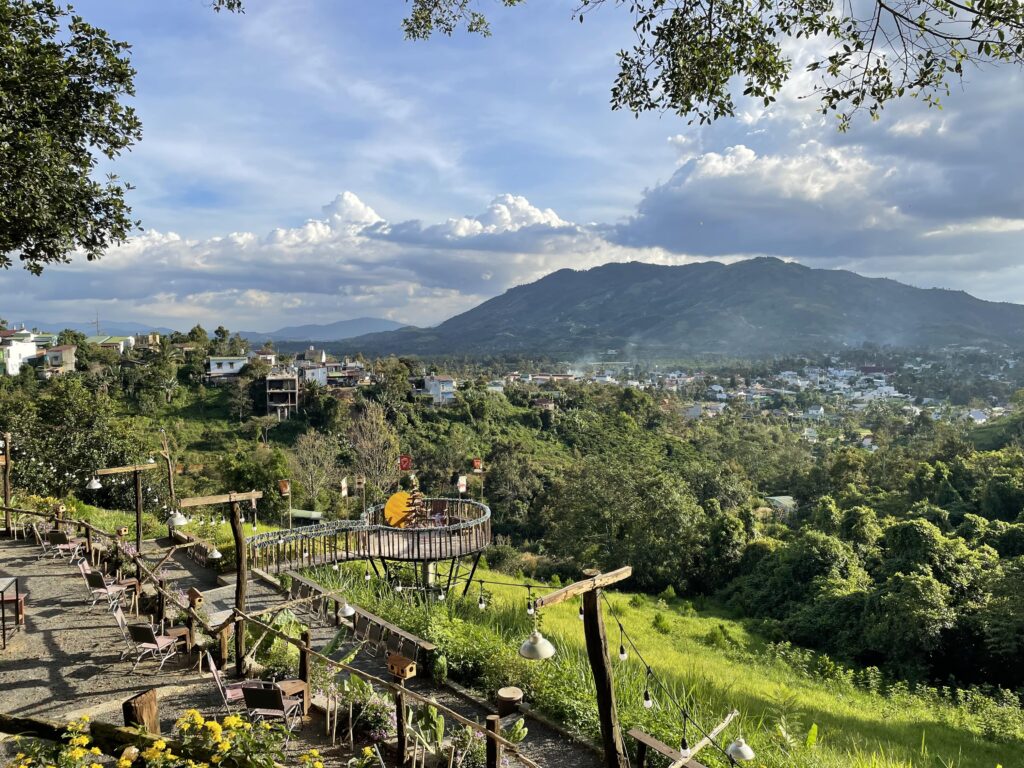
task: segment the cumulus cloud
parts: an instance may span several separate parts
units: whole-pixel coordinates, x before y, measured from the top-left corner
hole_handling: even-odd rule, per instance
[[[279,227],[262,236],[244,231],[194,240],[175,233],[147,231],[93,263],[80,262],[48,269],[40,279],[18,271],[0,273],[0,289],[7,298],[3,313],[11,319],[75,321],[94,312],[179,327],[196,323],[229,323],[236,328],[267,330],[295,322],[325,323],[348,317],[375,315],[423,326],[437,323],[519,283],[526,282],[563,267],[590,267],[609,261],[635,259],[683,264],[689,257],[656,249],[633,249],[609,242],[600,232],[568,222],[551,209],[534,206],[524,196],[498,195],[481,213],[427,225],[417,221],[390,223],[353,192],[345,191],[320,210],[322,215],[292,227]]]

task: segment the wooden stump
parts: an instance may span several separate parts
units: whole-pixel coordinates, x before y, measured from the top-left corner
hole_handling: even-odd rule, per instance
[[[157,689],[153,688],[143,692],[123,702],[122,709],[125,726],[130,727],[143,726],[147,732],[156,735],[160,735],[160,721],[158,712]]]

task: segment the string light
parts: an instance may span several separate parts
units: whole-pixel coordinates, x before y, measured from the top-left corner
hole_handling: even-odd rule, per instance
[[[365,566],[364,567],[364,579],[367,583],[368,582],[372,579],[370,574],[368,565],[367,565]]]
[[[584,619],[584,612],[582,602],[579,607],[578,614],[578,619],[581,621],[585,620]]]
[[[622,626],[619,626],[620,632],[620,643],[618,656],[620,661],[627,661],[628,655],[624,643],[624,632]]]
[[[486,608],[486,604],[484,596],[484,588],[482,580],[480,583],[480,592],[477,606],[479,611],[484,611]]]
[[[533,616],[535,612],[535,607],[534,602],[532,598],[532,586],[527,586],[528,593],[527,604],[527,610],[526,608],[527,615]]]

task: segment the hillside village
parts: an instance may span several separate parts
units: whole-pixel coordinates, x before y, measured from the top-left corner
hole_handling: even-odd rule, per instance
[[[543,371],[510,370],[486,379],[484,389],[501,394],[508,387],[525,387],[538,392],[531,402],[537,410],[557,411],[560,386],[584,383],[637,389],[675,397],[686,419],[715,418],[731,406],[789,421],[807,442],[818,442],[826,428],[877,403],[895,407],[912,419],[925,412],[931,419],[983,424],[1006,414],[1011,407],[1008,396],[1022,384],[1015,358],[974,348],[947,350],[926,356],[887,351],[884,362],[865,360],[864,355],[831,355],[817,365],[806,359],[789,359],[764,365],[754,374],[747,363],[731,371],[727,363],[698,369],[662,368],[628,361],[591,362],[586,364],[558,363]],[[95,365],[96,349],[107,355],[106,363],[145,367],[149,358],[163,354],[190,361],[191,376],[208,386],[222,387],[246,377],[262,382],[253,407],[259,413],[287,421],[302,407],[302,393],[312,387],[346,401],[359,389],[377,385],[381,377],[362,356],[336,358],[323,348],[311,345],[290,353],[277,350],[269,343],[258,347],[223,331],[223,355],[178,334],[163,337],[157,333],[122,336],[76,334],[76,343],[61,343],[69,332],[57,333],[24,329],[0,329],[0,373],[17,377],[24,367],[43,380]],[[454,377],[420,365],[418,374],[409,377],[415,395],[438,407],[453,403],[460,386],[480,376]],[[956,402],[938,389],[929,392],[926,376],[941,382],[963,373],[985,385],[967,402]],[[878,450],[871,433],[863,429],[854,438],[866,451]],[[84,362],[78,348],[94,350],[89,362]]]

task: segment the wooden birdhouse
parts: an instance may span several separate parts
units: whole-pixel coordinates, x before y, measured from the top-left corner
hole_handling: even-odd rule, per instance
[[[117,528],[116,533],[118,537],[123,537],[127,536],[129,532],[129,527],[125,526]]]
[[[189,605],[194,609],[198,610],[203,605],[204,599],[202,592],[193,587],[189,587],[188,594]]]
[[[396,678],[403,680],[409,679],[416,676],[416,662],[408,658],[396,653],[389,653],[387,659],[387,664],[389,672]]]

